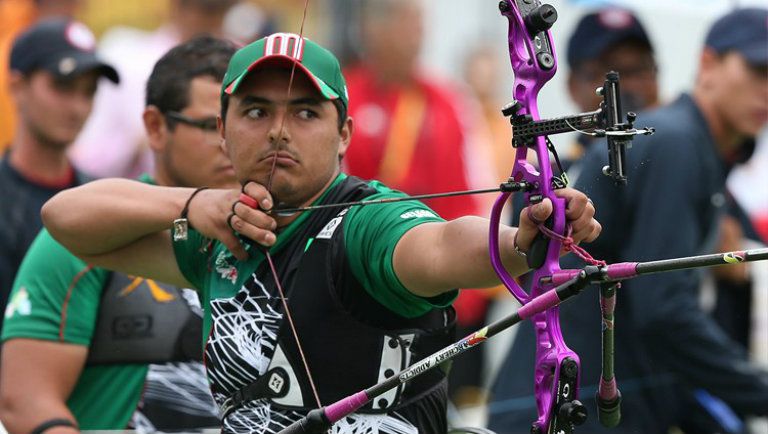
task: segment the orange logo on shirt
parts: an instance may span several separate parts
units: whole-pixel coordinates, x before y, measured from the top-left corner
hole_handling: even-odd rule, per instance
[[[145,279],[141,277],[135,277],[132,282],[120,291],[119,296],[126,296],[132,292],[144,282],[145,282],[151,294],[155,301],[163,303],[172,301],[176,299],[175,295],[168,292],[161,287],[152,279]]]

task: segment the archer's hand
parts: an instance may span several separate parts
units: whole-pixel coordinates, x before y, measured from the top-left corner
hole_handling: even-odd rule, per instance
[[[574,243],[591,242],[597,238],[602,229],[600,223],[594,219],[595,209],[592,203],[585,194],[575,189],[565,188],[556,191],[556,195],[566,199],[566,220],[572,227],[572,236]],[[523,252],[527,252],[530,248],[533,241],[538,232],[538,225],[528,216],[528,209],[524,208],[520,214],[520,222],[517,237],[518,248]],[[531,213],[536,221],[544,221],[549,217],[553,209],[552,202],[546,197],[541,203],[532,205]]]
[[[206,237],[220,240],[238,260],[248,260],[248,254],[237,235],[242,235],[264,246],[272,246],[276,240],[275,230],[277,226],[276,220],[266,213],[272,208],[272,199],[265,187],[254,182],[248,182],[243,188],[242,193],[238,190],[203,190],[191,201],[189,211],[189,222],[199,232]]]

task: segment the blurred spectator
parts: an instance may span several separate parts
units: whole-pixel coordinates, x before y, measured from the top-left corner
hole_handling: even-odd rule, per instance
[[[57,16],[66,17],[73,17],[81,5],[82,0],[0,0],[0,154],[8,147],[14,136],[14,131],[16,124],[16,115],[9,89],[9,74],[8,61],[12,44],[17,35],[35,21]]]
[[[758,136],[755,153],[747,163],[734,171],[729,178],[728,184],[736,199],[742,204],[749,215],[763,243],[768,245],[768,171],[764,169],[768,166],[768,128]]]
[[[62,18],[42,20],[19,36],[14,42],[10,57],[10,87],[18,112],[17,128],[9,149],[0,161],[0,231],[0,307],[4,308],[15,274],[28,247],[42,226],[39,213],[42,204],[59,191],[83,183],[85,177],[75,170],[65,154],[82,128],[91,111],[99,77],[103,76],[117,84],[119,80],[117,71],[94,54],[95,39],[90,30],[80,23]]]
[[[753,284],[749,271],[752,265],[744,263],[725,267],[716,267],[711,270],[714,280],[716,297],[712,315],[717,322],[730,337],[745,347],[749,349],[752,323],[752,300]],[[737,251],[745,249],[745,239],[759,241],[759,236],[755,231],[748,216],[736,202],[734,197],[727,191],[725,196],[727,212],[720,221],[719,239],[717,251]]]
[[[493,181],[498,183],[507,181],[510,175],[514,160],[514,154],[512,146],[512,129],[508,119],[501,115],[501,109],[505,102],[498,99],[498,93],[502,82],[499,73],[501,67],[500,62],[503,52],[496,52],[488,45],[480,45],[470,51],[464,63],[464,78],[480,105],[481,115],[484,127],[481,131],[482,137],[477,143],[488,148],[486,152],[490,156],[495,168],[493,175]]]
[[[475,102],[468,96],[456,91],[456,84],[441,81],[420,71],[417,63],[423,40],[423,12],[421,3],[408,0],[374,0],[363,2],[361,10],[361,61],[345,71],[350,97],[349,112],[357,128],[344,160],[348,173],[366,179],[378,179],[395,189],[414,195],[429,193],[465,190],[470,188],[498,184],[489,174],[490,161],[479,156],[482,150],[469,145],[475,136],[469,121],[479,119],[472,109]],[[459,333],[473,331],[484,323],[489,293],[478,291],[462,291],[454,306],[458,312]],[[454,364],[449,383],[454,399],[459,386],[469,386],[475,391],[467,401],[477,401],[476,387],[481,384],[480,351]],[[460,198],[447,198],[429,201],[429,205],[442,217],[451,219],[470,214],[479,215],[484,211],[481,200],[473,195]],[[487,182],[479,180],[478,176],[486,176]]]
[[[124,81],[119,88],[103,88],[97,93],[94,113],[72,150],[71,156],[76,165],[87,174],[98,177],[117,176],[127,176],[134,177],[151,169],[152,159],[144,134],[141,118],[143,107],[142,97],[147,79],[156,61],[171,48],[179,43],[201,34],[221,35],[223,21],[227,12],[237,0],[169,0],[171,4],[168,21],[153,32],[125,27],[117,27],[107,32],[100,41],[99,54],[112,63],[120,73]]]
[[[30,249],[19,271],[2,334],[4,345],[0,384],[0,414],[6,427],[13,432],[32,432],[46,421],[58,419],[62,426],[70,423],[82,429],[123,429],[127,426],[140,432],[175,431],[219,426],[218,411],[210,392],[202,363],[202,313],[197,296],[192,290],[179,288],[94,267],[70,253],[44,229]],[[234,188],[238,186],[229,159],[221,148],[215,119],[220,110],[219,93],[222,79],[235,48],[234,44],[210,37],[200,37],[174,48],[159,61],[149,78],[143,120],[156,163],[154,177],[143,176],[141,181],[167,186]]]
[[[656,106],[659,101],[657,75],[657,67],[652,43],[641,22],[629,10],[608,8],[585,15],[578,23],[568,42],[567,60],[569,65],[568,86],[569,95],[581,112],[597,110],[602,98],[596,95],[595,90],[603,85],[606,73],[612,70],[619,72],[622,108],[624,112],[631,111],[635,112]],[[579,159],[593,140],[590,136],[580,135],[563,158],[565,167]]]
[[[350,96],[350,115],[357,120],[358,129],[345,159],[349,173],[367,179],[377,179],[411,195],[435,192],[463,190],[471,187],[468,158],[472,150],[466,148],[469,134],[464,115],[460,110],[467,96],[455,91],[456,84],[440,81],[432,75],[422,74],[416,65],[423,40],[423,12],[420,2],[401,0],[365,1],[362,10],[361,62],[345,70]],[[459,200],[448,198],[431,201],[430,206],[446,219],[479,212],[478,200],[471,196]],[[409,36],[393,38],[395,34]]]
[[[749,155],[750,141],[768,121],[768,9],[739,9],[718,20],[708,32],[692,94],[683,94],[674,103],[642,115],[643,123],[658,128],[654,136],[638,138],[627,159],[629,185],[622,189],[600,173],[607,160],[606,151],[594,147],[583,157],[583,173],[576,185],[594,200],[603,230],[600,238],[589,249],[594,256],[610,262],[643,261],[713,252],[725,205],[725,179],[729,169]],[[734,341],[699,307],[700,272],[694,270],[645,276],[624,282],[619,290],[616,311],[616,373],[623,396],[621,425],[610,430],[600,426],[594,416],[582,428],[585,432],[666,434],[672,426],[688,423],[692,400],[708,409],[706,416],[722,426],[721,431],[744,432],[743,416],[768,414],[768,373],[749,363],[744,348]],[[593,388],[599,376],[601,347],[599,306],[587,296],[561,307],[561,324],[566,343],[581,356],[581,387]],[[531,380],[513,373],[533,371],[535,339],[529,324],[520,331],[494,387],[497,400],[533,395]],[[490,427],[500,433],[527,432],[526,425],[535,418],[535,407],[521,411],[493,411]],[[594,397],[582,393],[580,399],[594,409]]]

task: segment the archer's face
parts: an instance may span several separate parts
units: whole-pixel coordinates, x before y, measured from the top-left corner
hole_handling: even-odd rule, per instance
[[[290,69],[274,67],[259,69],[246,78],[230,101],[227,112],[226,122],[223,128],[224,145],[233,163],[238,181],[244,183],[251,180],[267,186],[275,155],[277,155],[271,190],[276,202],[297,206],[302,205],[319,194],[340,171],[340,159],[346,151],[352,130],[351,120],[347,119],[342,130],[338,128],[338,113],[333,103],[323,97],[306,76],[297,68],[289,95],[288,90]]]

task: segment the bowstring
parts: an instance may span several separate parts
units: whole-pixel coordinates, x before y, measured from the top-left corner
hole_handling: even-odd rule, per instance
[[[288,303],[273,260],[268,248],[264,247],[264,252],[283,306],[284,311],[301,358],[314,398],[318,408],[322,406],[321,400],[311,373],[308,362],[299,339],[298,332],[289,309]],[[278,155],[278,150],[275,149],[269,174],[266,188],[271,193]],[[303,34],[307,13],[309,0],[305,0],[299,35],[299,42],[296,44],[303,44]],[[295,74],[296,66],[296,62],[293,61],[286,96],[286,105],[288,105]],[[278,146],[284,135],[285,118],[290,114],[287,112],[283,115],[278,133],[277,142]]]

